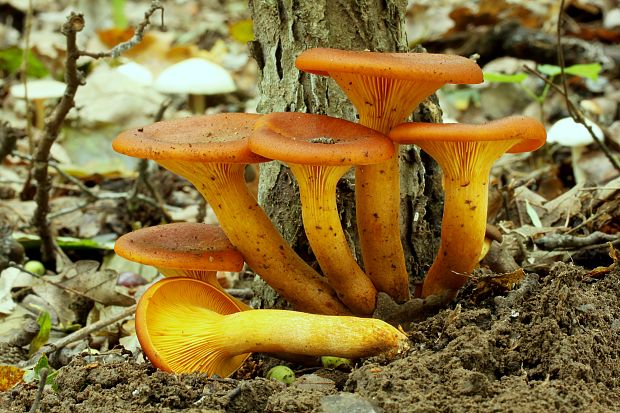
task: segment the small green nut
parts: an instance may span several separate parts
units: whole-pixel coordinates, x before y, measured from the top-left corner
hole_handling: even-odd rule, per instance
[[[27,262],[26,262],[23,268],[27,271],[40,276],[44,275],[46,271],[45,266],[39,261],[35,260],[31,260]]]
[[[274,367],[269,370],[266,376],[267,379],[274,379],[279,381],[287,385],[289,385],[293,383],[295,379],[295,373],[288,367],[283,365],[279,365]]]
[[[341,367],[352,368],[352,363],[350,359],[340,357],[330,356],[321,356],[321,362],[324,368],[332,369],[343,368]]]

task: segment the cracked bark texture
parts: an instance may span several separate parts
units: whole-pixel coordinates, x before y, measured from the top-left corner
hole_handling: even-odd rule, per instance
[[[294,65],[296,56],[302,51],[314,47],[329,47],[352,50],[390,51],[407,52],[408,48],[403,24],[407,1],[403,0],[248,0],[254,23],[255,40],[250,44],[250,52],[258,64],[260,100],[258,106],[258,113],[285,111],[317,113],[357,121],[356,111],[334,81],[329,78],[299,72]],[[442,199],[439,169],[431,159],[414,147],[402,145],[400,151],[401,175],[401,234],[411,283],[419,282],[432,262],[438,247]],[[259,202],[284,237],[302,257],[319,271],[305,236],[301,220],[301,210],[297,185],[289,169],[277,161],[261,165],[259,192]],[[355,223],[354,174],[351,170],[338,184],[338,206],[344,230],[355,255],[362,266]],[[413,115],[414,119],[432,122],[440,122],[441,112],[436,100],[432,98],[424,102]],[[255,308],[284,306],[264,284],[257,286],[256,296],[252,303]]]

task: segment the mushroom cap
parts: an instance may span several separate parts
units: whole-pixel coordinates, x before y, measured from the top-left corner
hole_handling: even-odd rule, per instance
[[[159,122],[143,127],[127,130],[118,135],[113,142],[113,147],[115,151],[134,157],[158,160],[178,160],[208,162],[237,163],[261,163],[269,160],[251,152],[248,145],[248,137],[252,132],[253,124],[262,116],[257,114],[235,113],[220,114],[196,116]]]
[[[210,335],[204,332],[204,327],[200,320],[201,311],[209,310],[218,314],[224,315],[242,311],[238,304],[225,294],[207,283],[196,279],[171,277],[160,280],[147,289],[138,302],[135,319],[137,336],[144,352],[153,365],[162,370],[177,373],[199,371],[227,377],[240,367],[250,353],[230,356],[220,351],[210,352],[208,346],[220,344],[212,343],[204,339]]]
[[[364,51],[354,51],[325,48],[314,48],[303,51],[297,58],[295,64],[298,69],[314,74],[326,76],[333,72],[345,72],[381,77],[405,79],[416,79],[455,84],[468,84],[483,83],[482,69],[472,60],[461,56],[454,55],[423,53],[388,53]]]
[[[424,141],[441,141],[450,142],[469,141],[486,142],[508,140],[519,140],[519,142],[511,147],[508,152],[515,153],[533,151],[545,144],[546,134],[544,126],[535,119],[523,116],[512,116],[478,125],[456,123],[446,124],[424,123],[417,122],[405,123],[397,126],[390,131],[389,136],[392,140],[398,143],[408,143],[413,144]]]
[[[131,61],[115,68],[115,72],[116,71],[122,74],[137,83],[141,85],[149,86],[153,84],[153,75],[151,71],[145,66],[135,62]]]
[[[187,269],[211,271],[241,271],[244,264],[244,258],[230,242],[219,226],[199,223],[173,223],[140,229],[122,236],[115,242],[115,252],[126,259],[136,262],[161,268]]]
[[[374,130],[358,124],[324,115],[320,115],[304,113],[283,112],[265,115],[256,123],[254,132],[249,139],[249,143],[251,150],[266,157],[296,164],[317,165],[363,165],[377,163],[390,159],[394,153],[394,145],[386,136]]]
[[[191,58],[175,64],[162,71],[155,81],[154,88],[158,91],[164,93],[183,93],[201,95],[208,95],[234,92],[236,89],[235,83],[229,73],[223,68],[216,64],[201,58]]]
[[[35,80],[28,80],[27,85],[28,99],[31,100],[41,99],[58,98],[64,95],[66,84],[52,79],[39,79]],[[10,89],[10,94],[16,98],[22,99],[26,99],[26,88],[23,83],[13,85]]]
[[[570,117],[566,117],[555,122],[550,128],[548,132],[548,137],[547,141],[551,143],[557,143],[564,146],[573,147],[588,145],[595,142],[587,129],[583,124],[576,122]],[[591,128],[598,139],[600,140],[604,139],[604,133],[598,126],[588,119],[585,119],[586,124]]]

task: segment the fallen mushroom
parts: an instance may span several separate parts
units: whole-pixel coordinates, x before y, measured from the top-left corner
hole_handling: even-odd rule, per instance
[[[336,186],[341,177],[354,165],[365,165],[384,161],[393,155],[394,147],[390,140],[380,133],[360,125],[327,116],[302,113],[274,113],[264,116],[256,123],[254,132],[249,140],[250,149],[257,154],[287,163],[299,183],[304,228],[313,252],[324,274],[342,302],[357,315],[371,315],[375,308],[376,300],[376,289],[371,281],[356,263],[342,228],[336,202]]]
[[[248,147],[247,138],[252,131],[252,127],[261,115],[236,113],[202,116],[166,121],[121,133],[112,144],[116,151],[135,157],[153,159],[166,168],[188,179],[201,192],[213,209],[222,228],[232,243],[241,252],[249,266],[255,271],[296,309],[315,313],[330,314],[350,314],[349,310],[338,300],[335,293],[325,280],[296,254],[275,228],[246,186],[244,178],[244,169],[247,164],[263,162],[268,159],[252,153]]]
[[[214,287],[199,280],[187,278],[167,278],[156,283],[147,290],[139,301],[136,312],[136,329],[142,349],[151,362],[160,369],[177,373],[202,372],[223,377],[231,375],[252,352],[284,353],[311,356],[331,355],[348,358],[357,358],[381,355],[392,358],[409,347],[408,339],[403,333],[380,319],[319,315],[283,310],[258,310],[240,311],[231,300]]]
[[[244,259],[240,252],[232,245],[220,227],[213,225],[198,223],[173,223],[140,229],[119,237],[114,246],[116,254],[128,260],[156,267],[166,277],[187,277],[199,279],[208,283],[219,289],[224,291],[217,279],[217,271],[240,272],[244,265]],[[241,308],[250,308],[245,303],[239,301]]]
[[[446,83],[481,83],[483,79],[481,70],[475,62],[460,56],[419,53],[386,53],[316,48],[304,51],[297,57],[296,66],[301,70],[314,74],[331,76],[346,94],[358,111],[361,124],[386,134],[396,125],[404,121],[422,101]],[[400,182],[398,149],[396,155],[384,162],[356,168],[356,210],[358,230],[365,271],[379,290],[387,293],[398,302],[406,301],[409,296],[409,282],[401,239],[399,210],[400,206]]]
[[[465,282],[469,273],[475,268],[482,251],[485,235],[488,200],[488,183],[491,165],[506,152],[516,153],[536,150],[545,143],[546,132],[543,125],[534,119],[518,116],[514,116],[480,125],[455,124],[404,123],[392,129],[389,135],[395,142],[415,144],[435,159],[442,169],[445,195],[441,242],[438,254],[425,279],[421,293],[422,297],[445,294],[453,297]]]

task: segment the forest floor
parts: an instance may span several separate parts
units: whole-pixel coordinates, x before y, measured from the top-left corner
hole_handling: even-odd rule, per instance
[[[208,98],[207,113],[230,111],[253,112],[258,97],[256,68],[245,50],[249,24],[246,2],[195,1],[166,5],[167,33],[157,31],[154,17],[153,35],[144,47],[120,61],[99,60],[85,68],[87,83],[75,98],[79,110],[71,112],[52,151],[51,223],[66,257],[40,276],[24,271],[25,261],[41,259],[36,229],[30,223],[36,206],[29,177],[32,148],[28,133],[39,139],[40,131],[29,126],[26,106],[8,91],[20,78],[13,50],[23,46],[25,8],[20,1],[10,1],[6,9],[16,27],[3,20],[0,69],[6,77],[2,84],[2,132],[17,135],[16,144],[0,164],[0,390],[0,411],[27,412],[34,405],[42,412],[375,412],[620,412],[620,174],[599,145],[587,145],[581,158],[567,145],[554,142],[535,154],[502,158],[492,170],[489,219],[502,236],[451,305],[408,321],[405,314],[398,322],[410,338],[411,348],[391,361],[375,358],[358,360],[353,367],[332,369],[316,365],[297,365],[254,353],[231,378],[208,377],[204,374],[175,375],[158,370],[143,356],[131,317],[123,313],[158,276],[154,269],[124,261],[110,251],[116,237],[131,230],[172,220],[215,222],[213,213],[189,183],[152,164],[138,164],[111,152],[110,141],[121,129],[151,123],[159,109],[166,108],[165,119],[190,115],[185,97],[168,98],[147,85],[126,79],[119,83],[118,64],[140,62],[155,74],[181,58],[199,56],[219,63],[231,73],[237,85],[237,92]],[[554,1],[541,1],[531,8],[509,1],[453,2],[417,1],[407,15],[409,41],[420,41],[430,52],[480,53],[480,64],[489,76],[482,86],[445,88],[438,95],[445,119],[477,123],[514,114],[526,114],[542,120],[547,129],[569,114],[555,65],[557,7]],[[604,130],[608,153],[617,157],[620,147],[620,55],[614,49],[620,41],[620,9],[594,1],[567,2],[566,67],[574,67],[568,78],[568,97]],[[65,2],[40,2],[30,34],[34,56],[29,76],[62,78],[64,41],[57,29],[72,8]],[[102,30],[115,18],[106,10],[87,10],[86,18],[108,16],[83,34],[88,50],[107,50],[121,35]],[[45,345],[116,316],[118,320],[80,336],[55,353]],[[265,378],[268,369],[282,363],[294,370],[297,379],[289,385]],[[50,378],[46,386],[39,386],[41,363],[29,356],[48,349]],[[227,274],[228,287],[248,290],[253,278],[251,273]],[[149,3],[135,2],[125,10],[131,25],[140,21]],[[32,320],[47,331],[16,344]],[[113,83],[120,85],[105,95],[100,88]],[[423,19],[439,22],[430,28]],[[545,79],[561,88],[546,87]],[[10,376],[18,365],[19,378]],[[153,183],[145,186],[139,175]]]

